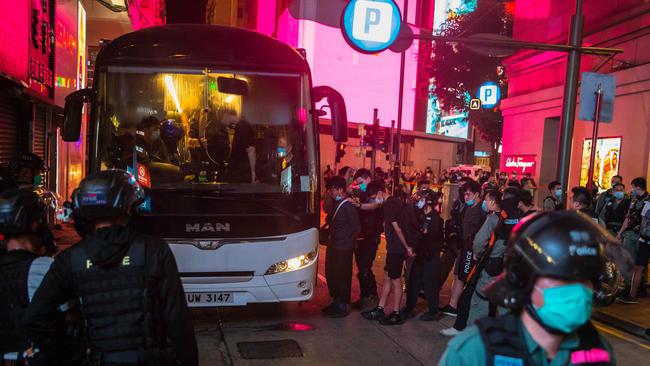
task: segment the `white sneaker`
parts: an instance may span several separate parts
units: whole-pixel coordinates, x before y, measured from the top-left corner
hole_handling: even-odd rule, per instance
[[[451,328],[447,328],[440,331],[440,334],[447,337],[453,337],[459,334],[461,331],[458,330],[453,327],[449,327]]]

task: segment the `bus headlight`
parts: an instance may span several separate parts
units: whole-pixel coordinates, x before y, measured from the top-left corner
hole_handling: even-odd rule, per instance
[[[269,275],[279,273],[294,271],[305,267],[310,265],[316,260],[318,252],[314,251],[309,253],[292,258],[276,263],[269,267],[265,274],[265,275]]]

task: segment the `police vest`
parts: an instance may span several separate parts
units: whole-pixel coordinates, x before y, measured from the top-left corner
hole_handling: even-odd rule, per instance
[[[131,363],[146,362],[148,351],[159,347],[164,342],[155,335],[163,334],[153,327],[160,322],[153,305],[157,300],[155,291],[151,291],[145,268],[145,245],[141,240],[135,239],[120,262],[112,266],[102,266],[94,265],[84,250],[72,250],[72,271],[79,294],[81,311],[84,319],[86,336],[91,352],[91,359],[109,363]]]
[[[22,318],[29,304],[29,298],[27,286],[29,270],[33,261],[38,257],[36,254],[26,251],[20,251],[20,253],[7,253],[0,263],[0,358],[3,353],[16,352],[21,352],[29,348],[30,342],[25,334]],[[16,256],[16,260],[11,262],[9,256]]]
[[[483,344],[486,350],[486,366],[534,366],[524,340],[524,336],[521,331],[521,321],[517,315],[512,312],[497,318],[483,318],[477,322]],[[612,358],[603,345],[596,330],[589,321],[576,331],[580,341],[578,348],[571,353],[571,364],[598,366],[612,365]]]

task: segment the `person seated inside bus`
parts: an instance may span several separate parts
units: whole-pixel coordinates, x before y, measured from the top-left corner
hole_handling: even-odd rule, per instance
[[[226,162],[223,177],[220,181],[232,183],[253,183],[257,182],[256,168],[256,152],[253,127],[243,119],[240,119],[235,111],[231,109],[223,109],[220,118],[208,124],[206,132],[206,140],[207,152],[211,160],[217,162]]]
[[[166,147],[160,136],[160,129],[161,123],[155,116],[149,116],[144,118],[138,126],[138,130],[144,134],[136,137],[137,146],[142,148],[146,154],[148,160],[154,162],[160,162],[169,163],[170,161],[169,155]]]
[[[286,189],[291,189],[292,184],[289,184],[289,182],[293,183],[293,179],[297,172],[294,166],[296,162],[294,157],[293,146],[286,132],[282,130],[278,135],[273,146],[272,151],[269,150],[268,159],[264,165],[264,167],[260,167],[263,177],[261,178],[262,182],[266,182],[277,185],[280,184]]]

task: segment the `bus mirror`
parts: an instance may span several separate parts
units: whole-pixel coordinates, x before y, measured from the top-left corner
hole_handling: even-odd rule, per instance
[[[218,87],[219,92],[229,94],[244,96],[248,94],[248,83],[244,80],[238,79],[236,78],[218,77],[217,81]]]
[[[314,88],[313,92],[314,98],[314,102],[318,102],[326,97],[328,105],[329,105],[332,129],[333,140],[338,143],[343,143],[348,141],[348,127],[347,114],[345,100],[339,92],[328,86],[319,86]]]
[[[64,117],[63,126],[61,130],[61,136],[64,142],[75,142],[79,140],[82,120],[82,110],[85,103],[90,102],[90,98],[92,95],[92,89],[81,89],[70,94],[65,98]]]

